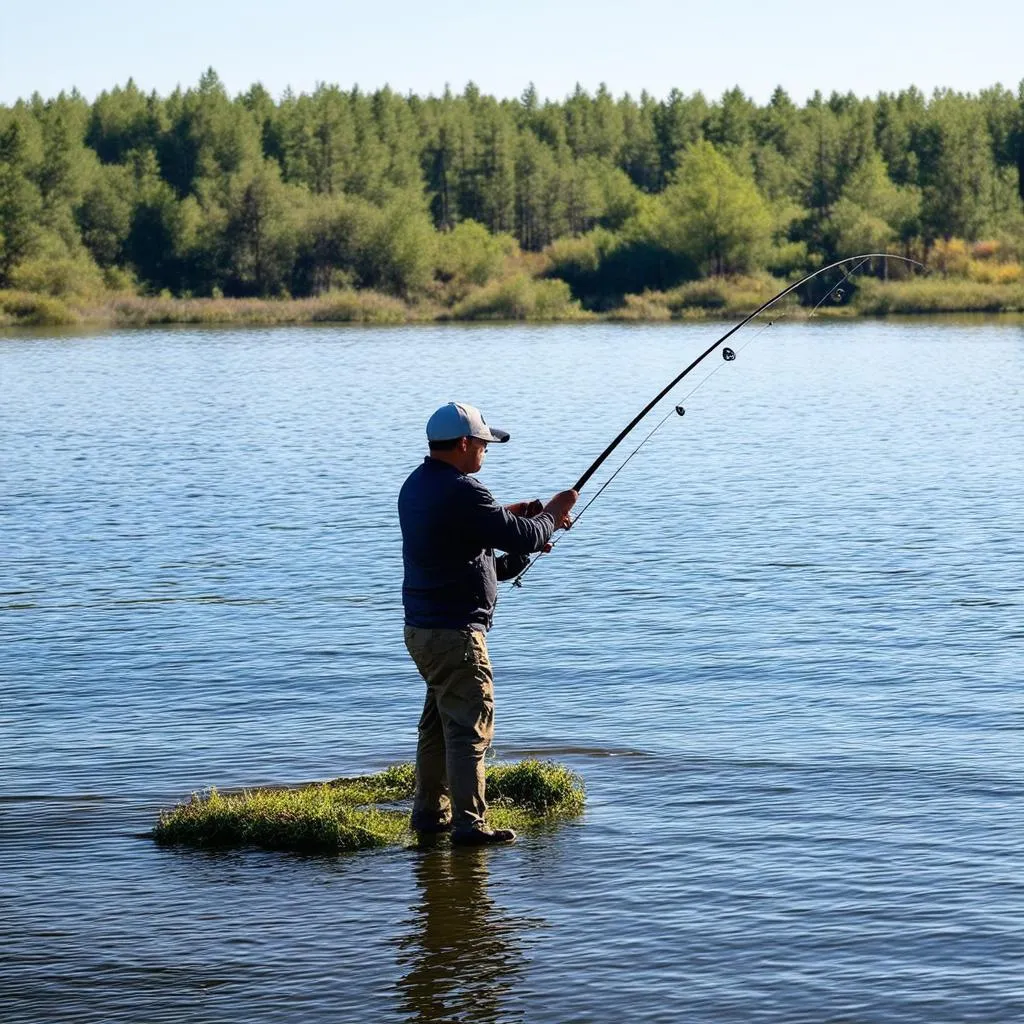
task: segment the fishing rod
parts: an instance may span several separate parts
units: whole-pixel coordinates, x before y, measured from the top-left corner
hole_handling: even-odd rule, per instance
[[[895,254],[873,252],[846,257],[818,269],[785,288],[766,301],[732,327],[699,355],[652,398],[617,435],[593,462],[574,485],[572,489],[579,493],[600,467],[648,413],[691,372],[738,331],[775,304],[805,284],[825,273],[850,263],[857,264],[835,288],[830,288],[825,297],[836,292],[849,277],[867,262],[875,258],[894,259],[923,268],[919,261]],[[521,587],[523,578],[537,560],[536,556],[513,581],[513,586]],[[624,466],[624,462],[585,507],[584,512]],[[724,361],[729,362],[735,359],[735,351],[725,346],[722,351]],[[627,463],[659,427],[660,422],[626,460]],[[685,410],[680,404],[675,411],[682,415]],[[824,297],[813,309],[811,316],[823,302]]]

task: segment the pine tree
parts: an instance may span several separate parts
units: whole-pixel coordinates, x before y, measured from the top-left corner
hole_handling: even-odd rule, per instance
[[[0,130],[0,288],[9,286],[12,272],[20,262],[32,254],[38,242],[37,222],[42,209],[42,200],[38,188],[29,178],[29,149],[24,125],[18,117],[12,117]]]

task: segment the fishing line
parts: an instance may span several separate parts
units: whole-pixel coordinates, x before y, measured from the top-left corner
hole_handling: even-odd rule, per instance
[[[724,359],[691,388],[663,418],[655,426],[602,485],[573,520],[574,525],[630,461],[674,413],[682,417],[685,412],[684,403],[722,369],[725,363],[734,361],[741,352],[754,343],[760,335],[786,316],[788,312],[783,312],[776,319],[768,321],[736,351],[727,348],[723,351]],[[809,314],[807,320],[812,319],[820,307],[828,298],[833,297],[839,302],[842,298],[842,285],[867,262],[869,258],[865,258],[846,274],[835,287],[828,289]]]
[[[652,429],[601,486],[573,519],[573,526],[633,458],[674,413],[682,417],[685,413],[684,403],[722,368],[726,361],[733,361],[738,354],[731,349],[727,349],[732,355],[709,372],[685,395],[677,403]],[[768,321],[738,350],[741,352],[773,325],[775,321]],[[552,546],[561,541],[561,537]]]
[[[685,413],[685,403],[719,371],[725,363],[735,361],[738,352],[728,347],[723,350],[723,361],[696,383],[650,431],[620,464],[572,520],[573,527],[634,457],[674,413],[682,417]],[[838,284],[827,289],[808,315],[807,320],[813,319],[818,309],[831,297],[840,302],[843,296],[842,287],[859,269],[869,262],[874,253],[862,257],[843,277]],[[743,351],[775,323],[787,315],[788,311],[784,311],[776,318],[768,321],[739,348],[739,352]],[[512,582],[514,587],[521,587],[523,579],[540,557],[539,552]],[[550,542],[552,551],[564,537]]]

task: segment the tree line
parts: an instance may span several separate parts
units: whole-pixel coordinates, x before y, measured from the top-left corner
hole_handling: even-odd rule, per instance
[[[459,94],[423,97],[322,85],[310,94],[285,93],[278,102],[259,84],[232,99],[211,68],[195,87],[162,96],[141,91],[130,81],[88,101],[76,92],[0,106],[0,287],[52,293],[109,288],[178,295],[309,296],[340,288],[370,288],[407,298],[431,296],[452,300],[501,273],[511,258],[528,267],[535,252],[544,272],[562,278],[588,303],[599,308],[634,293],[709,276],[767,271],[784,277],[855,252],[891,248],[918,255],[947,240],[981,241],[1015,260],[1024,253],[1024,82],[1015,93],[999,85],[972,95],[943,90],[927,97],[914,88],[869,98],[816,94],[800,107],[780,88],[761,106],[734,88],[715,101],[674,91],[663,99],[577,90],[562,101],[541,100],[531,86],[517,99],[496,99],[469,85]]]

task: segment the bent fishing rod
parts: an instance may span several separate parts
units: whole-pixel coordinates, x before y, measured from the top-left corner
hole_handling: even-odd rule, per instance
[[[895,254],[873,252],[846,257],[816,270],[777,293],[733,326],[698,356],[655,395],[628,423],[592,463],[572,487],[578,494],[594,474],[649,412],[692,371],[742,328],[782,299],[819,276],[850,263],[856,264],[837,286],[829,289],[826,295],[834,293],[858,269],[871,259],[877,258],[897,260],[923,268],[919,261]],[[537,560],[536,556],[513,582],[514,586],[521,587],[523,578]],[[722,354],[726,362],[736,359],[732,349],[725,347]],[[682,406],[676,409],[682,416]]]

